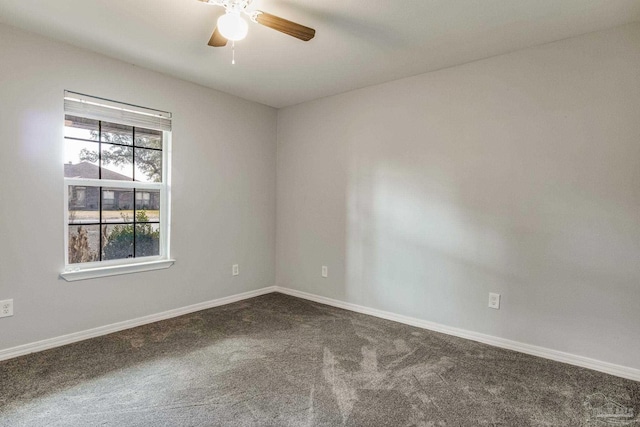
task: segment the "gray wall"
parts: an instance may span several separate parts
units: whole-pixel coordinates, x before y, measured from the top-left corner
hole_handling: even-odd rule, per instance
[[[275,206],[276,110],[144,69],[0,25],[0,300],[14,298],[15,316],[0,319],[0,349],[71,333],[273,285],[275,278]],[[63,216],[63,89],[173,112],[173,178],[172,255],[178,262],[169,269],[68,283],[57,277],[64,267]],[[235,263],[240,264],[240,275],[232,278],[230,266]]]
[[[640,368],[640,308],[640,119],[640,25],[636,24],[369,88],[280,110],[276,110],[0,25],[0,265],[0,299],[14,298],[16,316],[0,319],[0,350],[276,284],[354,303],[637,368]],[[57,278],[63,267],[63,191],[62,92],[66,89],[174,112],[172,254],[178,261],[171,269],[69,283]],[[489,290],[503,294],[503,306],[498,312],[486,308]],[[230,277],[232,263],[240,263],[241,275]],[[329,279],[320,278],[320,265],[329,265]],[[278,220],[276,228],[276,168]]]
[[[277,284],[283,286],[357,304],[640,369],[640,24],[634,24],[286,108],[278,112],[277,249]],[[498,312],[487,308],[488,292],[502,293],[502,307]],[[329,279],[320,278],[321,265],[329,265]]]

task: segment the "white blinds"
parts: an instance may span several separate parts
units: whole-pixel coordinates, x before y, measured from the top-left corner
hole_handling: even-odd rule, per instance
[[[76,115],[93,119],[109,121],[121,124],[158,130],[167,131],[171,131],[171,113],[130,105],[93,97],[68,91],[65,91],[64,104],[65,114]]]

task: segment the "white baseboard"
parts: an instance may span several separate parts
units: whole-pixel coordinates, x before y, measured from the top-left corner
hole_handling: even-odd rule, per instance
[[[14,347],[2,350],[0,350],[0,361],[9,359],[31,353],[45,350],[96,337],[167,319],[172,318],[206,309],[228,304],[266,294],[275,292],[275,286],[260,289],[187,306],[133,319],[91,329],[44,340]]]
[[[347,310],[368,315],[471,340],[552,360],[602,372],[631,380],[640,381],[640,369],[631,368],[543,347],[532,345],[419,319],[341,301],[292,289],[275,286],[271,286],[256,290],[217,299],[117,323],[31,343],[6,349],[0,351],[0,361],[69,344],[139,326],[251,298],[270,293],[277,292]]]
[[[640,369],[631,368],[551,349],[510,340],[441,324],[362,306],[283,287],[276,286],[274,291],[331,306],[377,317],[413,326],[475,341],[502,348],[511,350],[593,370],[636,381],[640,381]]]

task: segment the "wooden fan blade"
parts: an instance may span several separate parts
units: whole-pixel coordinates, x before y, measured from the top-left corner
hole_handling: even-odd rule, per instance
[[[208,43],[209,46],[216,47],[221,47],[226,46],[227,42],[226,38],[222,36],[216,27]]]
[[[293,22],[265,12],[258,11],[258,13],[255,19],[260,24],[304,41],[310,41],[315,35],[315,30],[311,28]]]

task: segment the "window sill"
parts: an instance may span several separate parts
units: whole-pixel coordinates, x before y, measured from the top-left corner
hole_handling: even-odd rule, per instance
[[[73,271],[67,271],[60,273],[60,277],[69,282],[74,281],[104,277],[125,274],[156,270],[165,269],[170,267],[174,264],[175,260],[171,259],[166,260],[160,260],[145,262],[120,265],[91,268]]]

